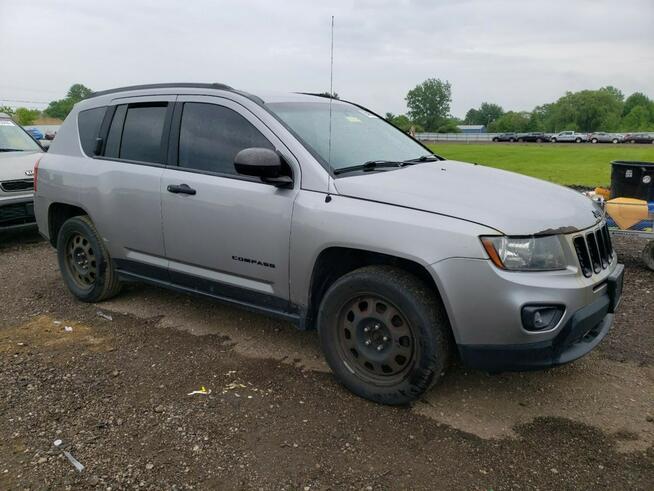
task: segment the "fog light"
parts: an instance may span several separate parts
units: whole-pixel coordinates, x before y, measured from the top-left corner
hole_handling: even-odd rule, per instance
[[[554,306],[550,305],[545,306],[541,305],[531,305],[523,307],[521,316],[523,325],[526,330],[533,331],[547,330],[555,327],[563,315],[564,307],[557,305]]]

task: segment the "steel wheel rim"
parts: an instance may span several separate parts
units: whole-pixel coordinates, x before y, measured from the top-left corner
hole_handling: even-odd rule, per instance
[[[362,294],[345,303],[338,316],[338,346],[341,358],[349,370],[365,381],[379,385],[393,385],[404,379],[416,360],[417,345],[414,330],[403,313],[392,302],[377,294]]]
[[[95,253],[89,240],[79,233],[75,233],[69,239],[66,244],[65,253],[65,262],[69,275],[77,287],[84,290],[90,290],[94,286],[97,275],[97,260]]]

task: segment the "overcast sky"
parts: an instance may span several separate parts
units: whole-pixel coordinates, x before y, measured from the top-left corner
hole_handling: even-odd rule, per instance
[[[459,116],[484,101],[497,102],[506,109],[527,110],[560,97],[566,91],[615,85],[627,95],[640,90],[654,98],[654,0],[563,0],[559,1],[419,0],[310,1],[306,0],[162,0],[150,1],[128,0],[0,0],[0,104],[29,105],[13,101],[47,101],[64,96],[69,85],[79,82],[97,90],[132,84],[181,81],[222,82],[246,91],[325,91],[329,89],[330,16],[335,15],[334,91],[344,98],[359,102],[378,112],[404,113],[406,92],[425,78],[434,77],[452,82],[452,114]]]

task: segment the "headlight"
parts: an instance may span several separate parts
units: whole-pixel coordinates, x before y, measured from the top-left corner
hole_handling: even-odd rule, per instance
[[[480,238],[486,251],[493,262],[498,268],[515,271],[542,271],[561,270],[566,268],[565,256],[559,236],[527,237],[488,236]]]

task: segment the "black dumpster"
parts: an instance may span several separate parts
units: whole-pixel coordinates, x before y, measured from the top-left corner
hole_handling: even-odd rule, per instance
[[[650,202],[654,201],[654,162],[627,161],[612,161],[611,184],[611,199],[621,197],[639,199]]]

